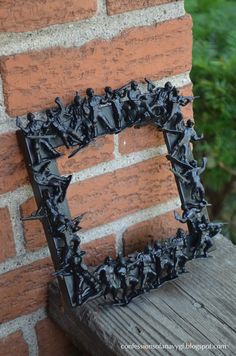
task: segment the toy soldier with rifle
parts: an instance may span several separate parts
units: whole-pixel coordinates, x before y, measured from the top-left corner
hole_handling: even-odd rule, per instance
[[[130,85],[130,89],[127,92],[127,96],[129,100],[130,110],[130,112],[127,112],[128,116],[132,117],[131,118],[132,123],[137,121],[138,119],[142,120],[144,118],[155,118],[155,115],[152,109],[148,103],[147,97],[146,95],[141,93],[140,89],[138,87],[138,83],[135,81],[131,81]]]
[[[105,286],[105,288],[103,294],[103,295],[106,300],[106,295],[110,292],[114,300],[117,304],[119,301],[118,297],[117,299],[117,295],[119,288],[119,281],[115,273],[115,261],[113,261],[112,257],[109,256],[105,258],[104,263],[103,265],[98,268],[95,272],[95,275],[98,275],[98,277],[101,282],[101,284]]]
[[[62,140],[64,144],[67,148],[69,148],[74,145],[79,144],[83,145],[83,137],[82,137],[71,127],[70,126],[70,122],[66,122],[66,121],[62,115],[62,114],[58,112],[54,113],[51,109],[47,109],[49,110],[46,110],[46,114],[47,118],[51,125],[51,127],[58,135]]]
[[[70,123],[70,127],[78,134],[80,138],[83,143],[82,145],[85,146],[90,140],[90,129],[91,124],[87,118],[86,114],[83,110],[82,105],[82,101],[80,96],[78,92],[76,92],[73,103],[72,104],[69,109],[69,114],[73,115],[72,116]]]
[[[68,251],[65,258],[65,263],[63,267],[53,274],[60,277],[71,275],[73,278],[73,297],[72,299],[74,303],[80,305],[88,299],[96,295],[101,292],[101,287],[99,282],[93,274],[88,270],[87,266],[82,262],[82,256],[86,253],[80,250],[80,240],[76,235],[71,241]]]
[[[181,131],[171,129],[163,128],[161,129],[166,132],[180,135],[180,137],[177,143],[175,143],[174,148],[171,153],[172,158],[173,157],[178,154],[181,156],[180,160],[187,162],[187,159],[189,155],[190,146],[190,142],[198,141],[202,139],[204,135],[198,136],[197,134],[193,127],[194,127],[194,123],[193,121],[189,119],[186,123]]]
[[[174,157],[170,156],[168,158],[175,163],[176,163],[180,166],[186,171],[182,174],[173,169],[170,170],[185,184],[190,186],[190,194],[191,198],[193,201],[197,200],[197,202],[202,202],[203,204],[206,203],[205,198],[204,200],[205,191],[203,186],[200,180],[200,176],[204,171],[206,167],[207,159],[205,156],[202,160],[202,165],[198,167],[198,164],[196,160],[192,160],[188,163],[185,163],[173,158]]]
[[[60,203],[64,201],[66,192],[72,178],[72,175],[66,176],[68,177],[63,176],[59,176],[54,174],[50,172],[49,165],[50,165],[50,161],[46,161],[37,166],[34,170],[33,168],[35,182],[36,181],[39,185],[49,188],[50,186],[53,190],[54,195],[55,195]]]
[[[155,261],[153,254],[153,252],[151,246],[147,245],[145,248],[143,253],[139,254],[138,258],[140,262],[139,266],[141,277],[141,291],[143,292],[151,289],[157,275],[154,269]]]
[[[124,112],[123,107],[124,103],[121,99],[125,97],[127,92],[126,88],[127,90],[128,85],[126,85],[122,87],[115,90],[114,90],[110,87],[105,87],[104,92],[105,90],[105,95],[103,100],[102,103],[110,103],[112,107],[112,111],[115,124],[116,132],[116,133],[120,131],[121,129],[122,117],[124,116]]]
[[[83,103],[83,106],[85,106],[87,111],[89,112],[89,116],[88,117],[93,126],[93,137],[91,138],[95,138],[99,134],[98,127],[98,123],[100,123],[104,127],[107,132],[105,133],[112,133],[113,129],[108,119],[106,118],[101,109],[101,105],[103,102],[103,98],[100,96],[94,94],[94,90],[91,88],[87,88],[86,92],[87,96],[87,97]]]
[[[27,116],[28,124],[24,127],[19,117],[17,117],[16,122],[17,127],[19,127],[27,138],[31,140],[32,150],[36,156],[35,164],[40,164],[45,157],[42,157],[41,148],[45,151],[47,155],[46,159],[58,157],[62,155],[54,149],[50,142],[49,142],[51,138],[55,138],[55,135],[48,135],[47,132],[50,125],[50,121],[45,121],[38,119],[36,119],[34,114],[28,112]]]

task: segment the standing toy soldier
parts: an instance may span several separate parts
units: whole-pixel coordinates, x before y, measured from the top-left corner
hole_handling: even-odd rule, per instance
[[[105,299],[106,299],[106,295],[110,292],[112,296],[114,301],[118,303],[119,301],[117,297],[118,289],[119,291],[119,282],[115,273],[115,263],[112,258],[112,257],[109,256],[105,258],[104,263],[104,264],[97,269],[95,273],[96,275],[98,274],[100,280],[102,285],[105,285],[105,289],[103,294]]]
[[[122,303],[124,304],[128,304],[127,291],[128,293],[128,281],[127,276],[128,278],[127,264],[125,258],[121,255],[119,254],[116,260],[115,272],[120,282],[120,287],[122,290]]]
[[[146,246],[143,253],[139,254],[138,259],[140,260],[140,264],[141,284],[141,291],[146,291],[152,288],[152,284],[156,278],[156,273],[153,268],[155,263],[154,257],[153,255],[151,246],[147,245],[149,246]]]
[[[107,133],[112,133],[113,130],[108,120],[103,114],[101,109],[102,97],[97,95],[94,95],[94,90],[91,88],[87,88],[86,92],[87,96],[83,104],[84,110],[89,113],[88,117],[93,126],[93,133],[92,138],[96,137],[99,133],[98,125],[99,121],[105,129],[106,129]]]
[[[83,104],[80,96],[78,92],[76,92],[73,103],[70,107],[69,113],[72,114],[72,117],[70,125],[73,130],[75,130],[80,137],[83,142],[83,146],[85,146],[90,140],[91,127],[91,123],[88,119],[86,114],[83,110],[82,104]]]
[[[123,114],[123,108],[124,102],[120,99],[126,96],[126,86],[123,87],[119,89],[115,90],[114,90],[110,87],[105,87],[104,91],[105,91],[104,101],[102,102],[107,103],[105,102],[110,103],[112,107],[112,111],[116,129],[116,132],[119,132],[121,129],[121,125]]]
[[[155,241],[154,244],[153,248],[153,252],[152,253],[154,258],[155,264],[156,280],[156,284],[159,285],[160,285],[161,281],[161,277],[162,269],[161,265],[162,249],[161,243],[159,241]]]

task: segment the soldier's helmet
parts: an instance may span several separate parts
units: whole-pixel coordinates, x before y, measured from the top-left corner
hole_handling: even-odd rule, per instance
[[[33,121],[35,117],[36,116],[32,113],[30,111],[27,115],[27,117],[28,121],[33,122]]]
[[[172,86],[171,81],[170,83],[169,81],[165,83],[164,88],[169,91],[170,90],[174,87]]]
[[[112,264],[113,260],[111,256],[109,256],[105,258],[104,263],[105,264],[110,266]]]
[[[176,233],[176,238],[181,238],[185,237],[185,233],[183,229],[182,228],[178,228],[178,229]]]
[[[113,93],[113,89],[111,87],[107,86],[104,88],[105,93],[112,95]]]
[[[190,119],[188,119],[186,123],[187,125],[187,127],[191,127],[194,126],[194,122]]]
[[[192,167],[195,168],[197,167],[197,161],[196,160],[192,160],[189,162]]]
[[[78,92],[76,92],[76,94],[74,98],[74,104],[76,105],[80,105],[81,103],[81,98]]]
[[[155,241],[154,244],[154,248],[155,250],[159,250],[163,247],[162,246],[160,241]]]
[[[51,109],[47,109],[45,113],[46,113],[47,118],[53,118],[53,114]]]
[[[144,251],[145,254],[150,254],[152,252],[152,248],[149,244],[145,246]]]
[[[91,88],[87,88],[86,91],[86,93],[88,97],[92,97],[94,94],[94,90]]]
[[[131,81],[131,89],[132,89],[136,90],[138,87],[138,85],[137,81]]]

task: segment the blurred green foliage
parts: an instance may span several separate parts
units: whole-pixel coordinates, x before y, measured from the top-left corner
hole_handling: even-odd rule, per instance
[[[205,139],[194,148],[199,158],[204,155],[208,156],[208,167],[203,177],[208,199],[212,203],[211,214],[213,219],[221,219],[229,223],[228,227],[225,232],[236,244],[236,115],[235,111],[236,93],[236,1],[228,0],[185,0],[185,8],[193,17],[193,67],[190,75],[194,85],[194,95],[200,95],[200,99],[194,101],[194,113],[198,131],[204,133]]]

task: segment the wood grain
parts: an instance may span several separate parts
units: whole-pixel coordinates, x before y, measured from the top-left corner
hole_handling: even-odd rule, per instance
[[[167,283],[157,290],[137,298],[128,306],[124,308],[116,306],[104,305],[102,298],[75,309],[62,309],[58,288],[55,284],[50,286],[50,315],[71,337],[75,344],[82,345],[87,348],[88,354],[95,355],[143,355],[145,350],[137,350],[121,349],[121,344],[147,344],[156,345],[160,344],[175,345],[189,344],[196,345],[214,345],[227,344],[227,349],[198,351],[193,349],[177,350],[160,349],[148,351],[148,354],[169,355],[177,354],[182,355],[223,355],[228,356],[235,355],[236,335],[235,327],[236,315],[235,305],[236,289],[236,250],[232,243],[222,236],[217,236],[216,241],[217,248],[212,254],[212,258],[195,260],[188,263],[189,272],[173,282]]]

